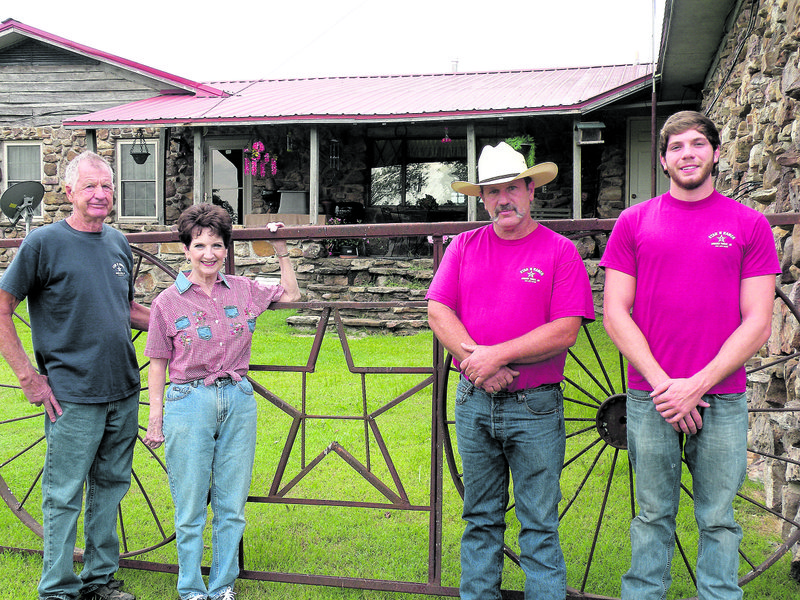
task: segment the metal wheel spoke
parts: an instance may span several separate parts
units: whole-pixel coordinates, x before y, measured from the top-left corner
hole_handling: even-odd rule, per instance
[[[615,449],[612,462],[606,484],[603,498],[595,529],[590,552],[587,562],[581,587],[581,592],[585,591],[585,588],[591,568],[593,558],[603,521],[616,466],[617,460],[619,453],[619,449]]]
[[[568,402],[577,405],[585,406],[593,409],[597,409],[602,402],[601,400],[568,378],[565,378],[565,381],[574,387],[579,391],[583,393],[596,404],[592,404],[565,396],[564,398],[565,402]]]
[[[696,586],[696,577],[694,572],[690,564],[688,557],[680,540],[680,537],[676,531],[675,540],[676,546],[682,558],[684,564],[694,586]]]
[[[35,477],[22,499],[18,502],[17,509],[23,508],[26,502],[35,488],[41,477],[43,473],[43,466],[38,472]]]
[[[588,341],[592,349],[595,358],[604,376],[609,388],[609,391],[608,395],[613,395],[615,392],[610,378],[601,357],[590,331],[587,325],[584,324],[583,327]]]
[[[598,443],[602,442],[602,439],[598,437],[588,445],[581,450],[571,458],[565,462],[563,466],[562,465],[562,470],[566,468],[576,460],[582,455]]]
[[[6,466],[16,459],[20,457],[32,449],[39,444],[46,438],[43,434],[39,439],[32,443],[16,454],[11,457],[4,462],[0,464],[0,469]]]
[[[137,485],[145,500],[151,515],[152,516],[162,538],[165,539],[169,536],[165,532],[154,506],[146,490],[136,472],[132,468],[132,475]]]
[[[594,459],[573,495],[559,516],[559,519],[563,519],[570,508],[578,497],[596,466],[601,456],[609,445],[604,444],[603,445],[596,454]],[[581,454],[600,441],[599,437],[592,445],[584,449],[584,450]]]
[[[584,429],[577,430],[566,435],[566,440],[588,432],[596,432],[596,426],[592,425],[593,426],[582,428]],[[590,420],[594,423],[594,418]]]
[[[612,388],[609,381],[607,389],[603,384],[581,360],[574,353],[571,348],[568,352],[575,362],[584,372],[600,389],[605,396],[612,395],[609,391]],[[569,383],[588,395],[588,392],[581,388],[572,380],[568,378],[565,378]]]

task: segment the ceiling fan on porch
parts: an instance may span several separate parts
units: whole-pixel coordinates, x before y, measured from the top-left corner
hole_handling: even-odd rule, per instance
[[[26,224],[26,235],[29,231],[34,211],[38,206],[42,200],[44,195],[44,186],[39,182],[31,181],[17,183],[8,188],[0,197],[0,208],[5,215],[11,220],[12,226],[15,226],[20,219],[24,217]]]

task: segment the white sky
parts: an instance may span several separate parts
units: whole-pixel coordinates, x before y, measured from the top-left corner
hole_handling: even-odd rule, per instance
[[[652,10],[656,4],[656,37],[660,37],[664,0],[487,0],[242,0],[187,2],[175,0],[80,0],[29,0],[5,4],[0,11],[0,21],[9,18],[105,52],[196,81],[326,76],[435,73],[453,71],[453,61],[458,61],[458,71],[500,70],[651,62],[652,54]]]

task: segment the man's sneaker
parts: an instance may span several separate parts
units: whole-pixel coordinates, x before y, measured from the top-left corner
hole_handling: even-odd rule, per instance
[[[134,595],[124,591],[121,589],[123,582],[119,580],[112,579],[108,584],[102,585],[90,591],[82,592],[79,600],[136,600]]]
[[[213,600],[235,600],[234,598],[235,594],[232,587],[228,587],[221,594],[214,597]]]

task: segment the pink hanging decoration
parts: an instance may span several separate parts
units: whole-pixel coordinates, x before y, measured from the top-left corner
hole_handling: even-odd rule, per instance
[[[255,141],[251,146],[244,149],[244,173],[255,176],[266,177],[268,168],[273,176],[277,174],[277,167],[276,156],[270,156],[270,153],[266,152],[264,143],[261,141]]]

